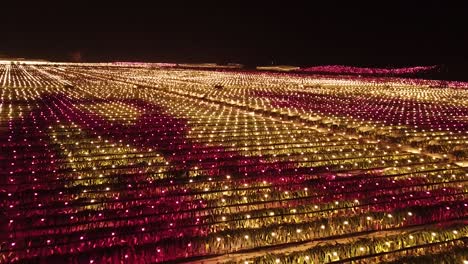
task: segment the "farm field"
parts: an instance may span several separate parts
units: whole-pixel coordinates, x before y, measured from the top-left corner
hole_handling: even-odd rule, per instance
[[[0,263],[322,263],[348,261],[359,263],[468,263],[468,84],[380,77],[357,77],[247,71],[236,69],[210,69],[182,68],[161,64],[132,64],[0,63]]]

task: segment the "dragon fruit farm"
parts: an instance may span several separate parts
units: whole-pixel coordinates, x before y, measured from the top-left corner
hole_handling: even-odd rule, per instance
[[[32,62],[14,63],[3,61],[0,67],[0,263],[315,263],[468,263],[468,83],[413,78],[381,75],[358,75],[340,74],[341,67],[332,68],[334,74],[316,73],[312,70],[266,71],[221,67],[217,68],[161,63],[69,63]]]

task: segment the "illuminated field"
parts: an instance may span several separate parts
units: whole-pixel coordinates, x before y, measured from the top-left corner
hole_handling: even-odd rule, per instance
[[[245,263],[319,263],[348,260],[367,262],[430,261],[437,263],[462,263],[467,260],[468,204],[468,90],[464,84],[454,83],[440,87],[435,81],[376,78],[326,77],[300,74],[246,72],[230,69],[211,70],[183,69],[161,64],[19,64],[2,63],[0,67],[0,209],[1,233],[0,263],[128,263],[179,262],[212,263],[236,262]]]

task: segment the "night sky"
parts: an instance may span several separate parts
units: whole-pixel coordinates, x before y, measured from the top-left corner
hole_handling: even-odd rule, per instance
[[[189,5],[182,3],[167,5],[142,5],[128,0],[125,4],[99,4],[83,1],[77,1],[51,5],[23,3],[19,6],[2,8],[2,31],[0,45],[0,53],[14,57],[38,58],[59,61],[126,61],[187,62],[237,62],[249,65],[266,64],[289,64],[298,65],[345,64],[349,65],[389,67],[436,64],[450,65],[454,69],[462,71],[468,57],[467,10],[465,5],[448,6],[444,1],[427,1],[417,4],[411,1],[376,1],[372,4],[342,3],[346,1],[328,1],[318,4],[314,1],[307,5],[294,3],[290,1],[277,2],[271,1],[264,4],[226,4],[221,1],[209,4],[193,3]]]

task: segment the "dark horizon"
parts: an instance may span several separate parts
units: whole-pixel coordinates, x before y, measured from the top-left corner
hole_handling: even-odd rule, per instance
[[[461,6],[448,6],[435,1],[427,1],[423,6],[416,3],[401,3],[397,1],[389,5],[349,4],[337,3],[304,5],[271,3],[267,6],[186,6],[182,8],[162,6],[124,6],[117,4],[110,6],[92,6],[85,3],[78,7],[56,6],[21,9],[7,8],[3,36],[4,40],[0,45],[0,53],[10,56],[57,61],[81,61],[86,62],[109,61],[181,62],[194,62],[239,63],[247,65],[288,65],[307,66],[336,64],[365,67],[400,67],[426,65],[444,65],[449,70],[463,78],[464,70],[468,68],[467,59],[468,34],[463,22],[465,8]]]

